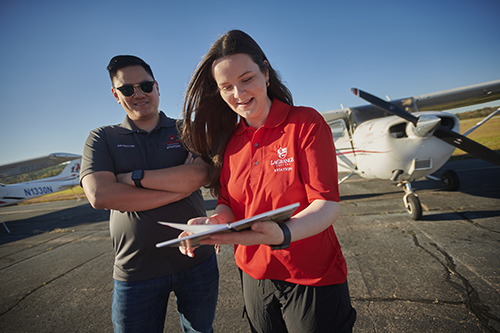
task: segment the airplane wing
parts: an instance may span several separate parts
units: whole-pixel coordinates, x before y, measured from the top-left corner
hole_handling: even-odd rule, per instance
[[[500,99],[500,80],[496,80],[488,82],[427,94],[395,100],[388,102],[362,91],[359,92],[366,97],[360,96],[371,103],[371,104],[323,112],[321,114],[330,126],[339,119],[346,119],[351,123],[352,129],[366,121],[378,118],[387,117],[395,114],[411,122],[416,126],[419,119],[409,112],[424,111],[439,111],[451,109],[494,101]],[[440,125],[437,128],[430,123],[428,125],[434,129],[434,135],[442,140],[475,156],[486,160],[494,164],[500,165],[500,155],[490,149],[479,144],[469,139],[464,135],[450,131]],[[359,96],[357,88],[352,91]],[[345,163],[349,169],[354,170],[349,164]],[[423,129],[426,127],[420,124],[418,127]],[[373,99],[366,99],[369,96],[373,97]],[[437,117],[433,120],[438,121]]]
[[[72,154],[66,153],[54,153],[49,155],[25,160],[2,165],[0,165],[0,178],[4,178],[10,176],[31,172],[43,169],[49,167],[58,165],[58,164],[76,159],[81,158],[81,155]]]
[[[334,121],[338,119],[340,119],[348,117],[350,109],[348,108],[343,108],[341,109],[321,112],[321,114],[324,118],[327,123],[329,124]]]
[[[489,102],[500,99],[500,80],[487,82],[463,87],[427,94],[420,95],[406,98],[391,100],[390,103],[408,112],[425,111],[440,111]],[[391,113],[375,108],[370,104],[360,106],[320,112],[328,124],[329,123],[341,118],[347,118],[350,112],[355,113],[356,122],[359,124],[367,120],[391,115]]]
[[[427,94],[391,101],[391,103],[402,107],[407,111],[440,111],[484,103],[500,99],[500,80],[487,82],[444,91]]]

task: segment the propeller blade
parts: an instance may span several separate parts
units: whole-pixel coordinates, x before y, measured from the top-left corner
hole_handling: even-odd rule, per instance
[[[352,88],[351,91],[352,92],[359,97],[365,100],[379,108],[385,111],[391,112],[391,113],[400,117],[410,122],[415,126],[417,126],[418,118],[396,106],[379,98],[364,91],[356,88]]]
[[[500,154],[460,134],[450,130],[440,125],[435,131],[433,135],[446,142],[478,158],[480,158],[486,161],[500,166]]]
[[[433,135],[446,142],[478,158],[480,158],[486,161],[500,166],[500,154],[498,154],[494,151],[466,137],[439,125],[434,132]],[[417,126],[418,118],[396,106],[364,91],[353,87],[351,90],[355,95],[384,110],[394,114],[408,121],[413,123],[414,126]]]

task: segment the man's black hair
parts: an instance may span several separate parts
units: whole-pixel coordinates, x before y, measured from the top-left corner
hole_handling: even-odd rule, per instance
[[[150,74],[154,81],[154,76],[150,66],[145,62],[141,59],[135,56],[129,55],[117,55],[111,59],[107,67],[110,77],[110,78],[113,83],[113,79],[116,75],[117,71],[123,68],[131,66],[139,66],[143,67],[148,74]]]

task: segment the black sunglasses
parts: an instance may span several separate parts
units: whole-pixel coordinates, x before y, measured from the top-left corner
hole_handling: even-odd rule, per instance
[[[154,85],[156,81],[145,81],[138,84],[133,85],[131,84],[126,84],[120,87],[115,88],[120,91],[124,96],[129,97],[135,94],[135,87],[138,86],[141,90],[142,92],[147,93],[151,93],[153,89]]]

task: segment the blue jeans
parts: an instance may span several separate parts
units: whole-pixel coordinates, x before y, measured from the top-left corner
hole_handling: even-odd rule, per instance
[[[130,282],[114,280],[112,308],[112,319],[115,332],[163,332],[169,295],[172,290],[175,294],[183,332],[191,333],[200,332],[213,332],[212,324],[214,319],[218,293],[218,282],[219,274],[217,264],[216,255],[212,254],[209,258],[195,266],[184,270],[176,274],[149,280]]]

